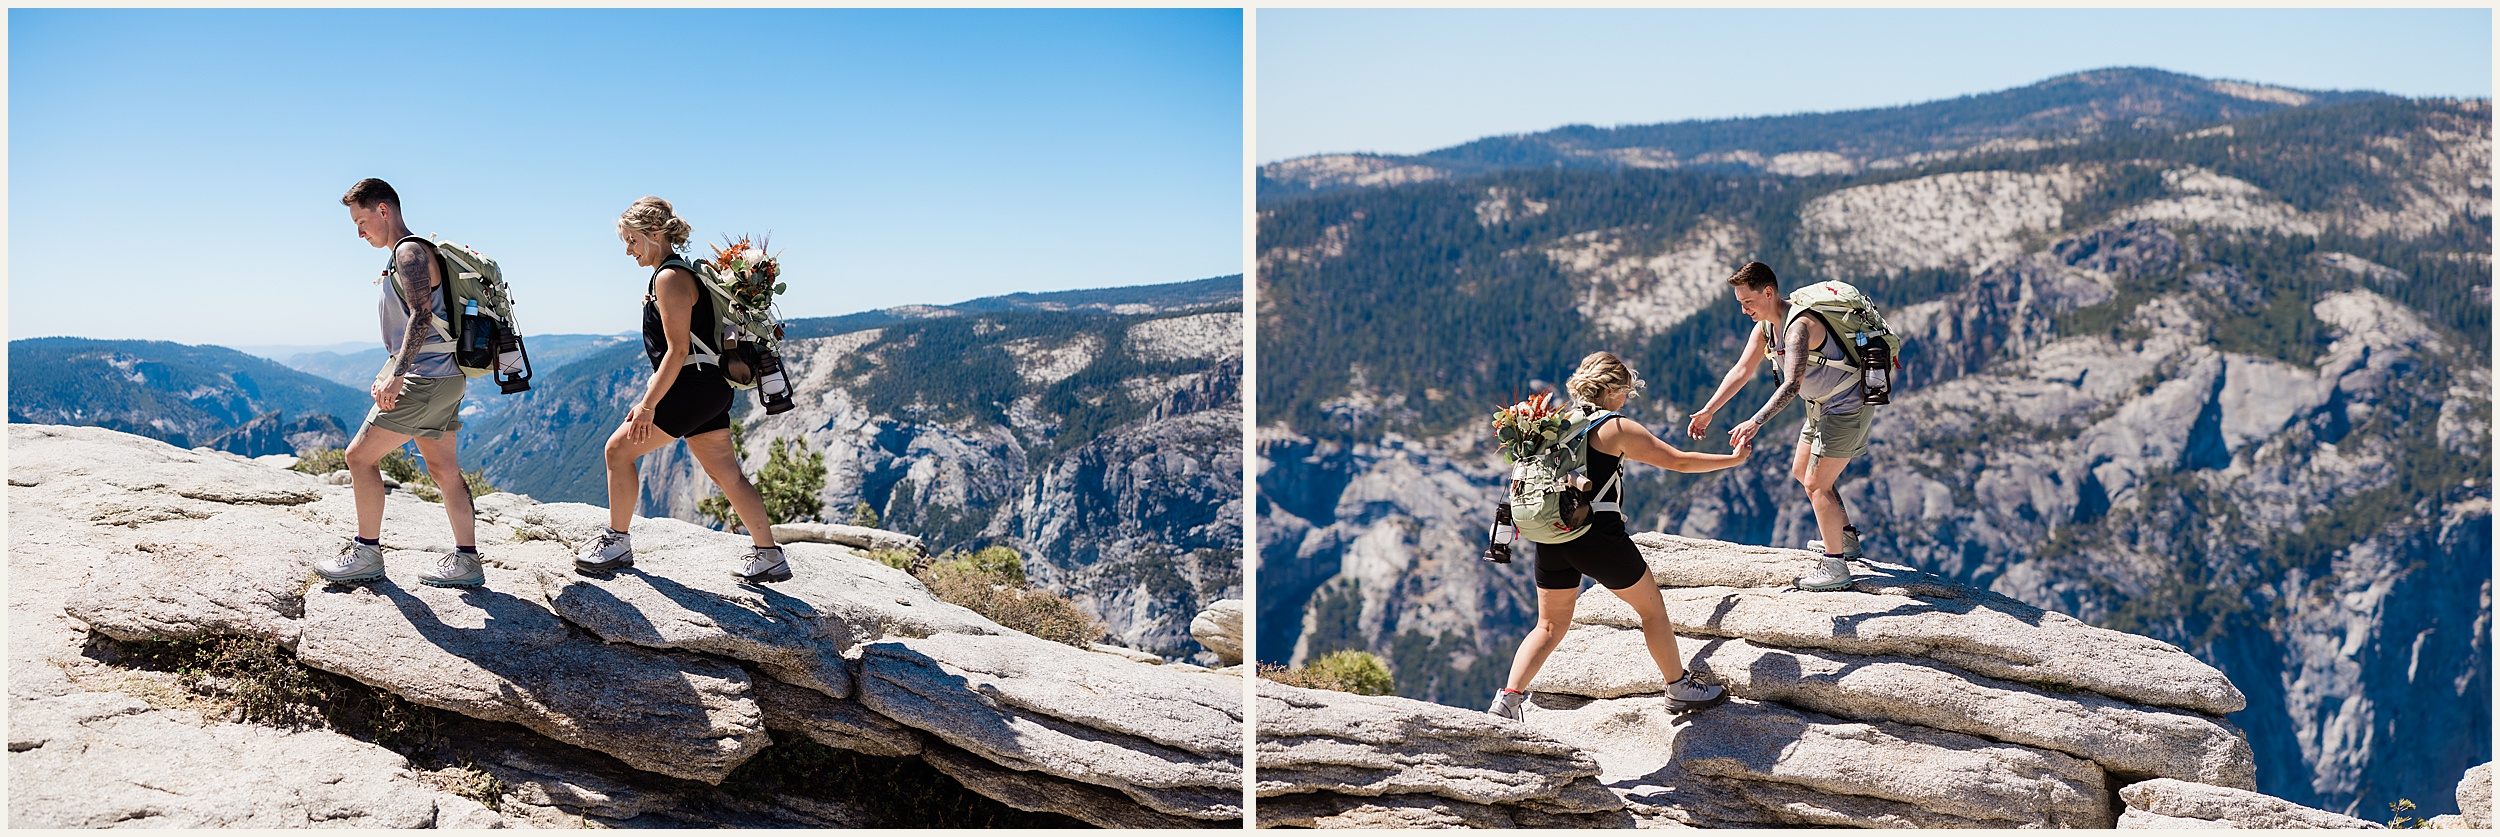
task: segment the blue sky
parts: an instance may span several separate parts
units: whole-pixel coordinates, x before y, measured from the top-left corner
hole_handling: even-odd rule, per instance
[[[816,316],[1018,292],[1172,282],[1241,272],[1242,15],[1225,10],[870,10],[12,10],[9,14],[9,336],[63,335],[236,344],[379,342],[374,309],[382,253],[357,239],[338,196],[360,177],[381,176],[401,191],[412,229],[473,245],[499,261],[514,284],[526,333],[633,331],[646,271],[624,255],[612,222],[633,199],[652,193],[673,201],[703,243],[727,233],[771,233],[790,279],[785,315]]]
[[[1614,125],[1884,107],[2005,89],[2076,71],[2115,66],[2149,66],[2195,75],[2315,89],[2367,89],[2412,96],[2490,97],[2492,86],[2492,21],[2489,9],[2393,10],[2162,9],[1400,10],[1262,9],[1258,16],[1256,159],[1265,162],[1330,152],[1418,153],[1493,135],[1533,132],[1575,123]]]

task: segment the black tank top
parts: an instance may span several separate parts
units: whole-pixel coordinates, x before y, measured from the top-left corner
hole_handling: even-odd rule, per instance
[[[1597,430],[1607,422],[1623,417],[1619,414],[1600,421],[1586,432],[1589,443],[1588,454],[1584,470],[1592,485],[1602,490],[1621,468],[1622,459],[1619,455],[1603,453],[1594,446]],[[1621,502],[1623,491],[1621,486],[1617,485],[1610,491],[1603,491],[1600,495],[1591,497],[1591,502]],[[1624,519],[1619,512],[1599,512],[1591,517],[1592,522],[1611,520],[1619,529]]]
[[[664,358],[667,348],[666,332],[661,314],[656,305],[656,278],[671,264],[683,264],[683,259],[673,256],[655,270],[647,285],[642,328],[645,350],[652,367],[656,370]],[[689,322],[690,335],[707,335],[711,333],[714,320],[713,300],[697,279],[696,299]],[[717,364],[702,364],[697,369],[718,369]],[[690,339],[689,352],[699,352],[703,350],[694,348]],[[692,267],[685,267],[688,273],[692,273]],[[717,352],[719,347],[713,345],[712,350]]]

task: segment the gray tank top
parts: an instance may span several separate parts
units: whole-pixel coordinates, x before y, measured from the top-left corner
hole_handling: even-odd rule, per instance
[[[1864,405],[1864,392],[1859,373],[1841,367],[1808,364],[1801,373],[1802,383],[1798,396],[1815,405],[1824,413],[1845,413],[1857,410]],[[1848,363],[1846,352],[1838,345],[1839,335],[1831,334],[1827,328],[1824,343],[1817,353],[1826,358]],[[1770,333],[1770,347],[1776,357],[1787,350],[1784,331],[1766,326],[1765,330]]]
[[[401,350],[401,344],[408,328],[411,313],[400,294],[394,259],[385,268],[392,277],[381,284],[383,290],[378,304],[383,342],[387,351],[396,356]],[[419,354],[410,369],[409,376],[423,378],[442,378],[462,375],[452,353]],[[438,289],[443,278],[437,277],[438,290],[432,295],[433,316],[448,319],[447,296]]]

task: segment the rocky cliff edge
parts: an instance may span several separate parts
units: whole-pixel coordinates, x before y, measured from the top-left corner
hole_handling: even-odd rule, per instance
[[[2367,828],[2375,824],[2258,794],[2250,746],[2225,716],[2244,707],[2246,698],[2220,672],[2168,643],[2110,630],[1897,564],[1858,565],[1855,586],[1836,592],[1798,591],[1789,582],[1815,568],[1807,552],[1644,533],[1635,537],[1664,595],[1686,666],[1731,689],[1727,704],[1678,716],[1668,713],[1634,613],[1609,591],[1592,586],[1578,601],[1572,630],[1534,681],[1524,721],[1401,698],[1346,695],[1259,683],[1257,817],[1266,826],[2038,827],[2074,828],[2214,826]]]
[[[212,722],[104,688],[83,648],[94,633],[129,642],[237,634],[282,644],[300,662],[460,716],[512,724],[622,763],[614,777],[550,776],[515,791],[619,819],[639,812],[623,798],[639,774],[714,785],[782,734],[881,756],[916,756],[977,792],[1024,810],[1053,811],[1104,826],[1187,827],[1236,823],[1241,815],[1241,681],[1187,666],[1159,666],[1031,638],[933,597],[912,577],[830,543],[790,544],[795,580],[765,587],[741,586],[729,574],[744,539],[668,519],[636,522],[637,566],[600,580],[570,573],[569,556],[604,524],[604,509],[496,493],[476,500],[488,582],[474,591],[425,587],[414,577],[451,545],[439,507],[393,494],[383,532],[389,578],[353,588],[320,583],[309,571],[353,530],[350,489],[229,454],[193,451],[95,427],[9,426],[11,822],[29,826],[489,826],[501,819],[461,796],[427,791],[398,754],[339,734]]]

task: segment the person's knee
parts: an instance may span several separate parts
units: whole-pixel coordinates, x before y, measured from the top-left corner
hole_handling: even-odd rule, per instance
[[[353,470],[362,471],[376,470],[380,461],[387,455],[388,451],[355,446],[351,446],[345,455],[346,464]]]

